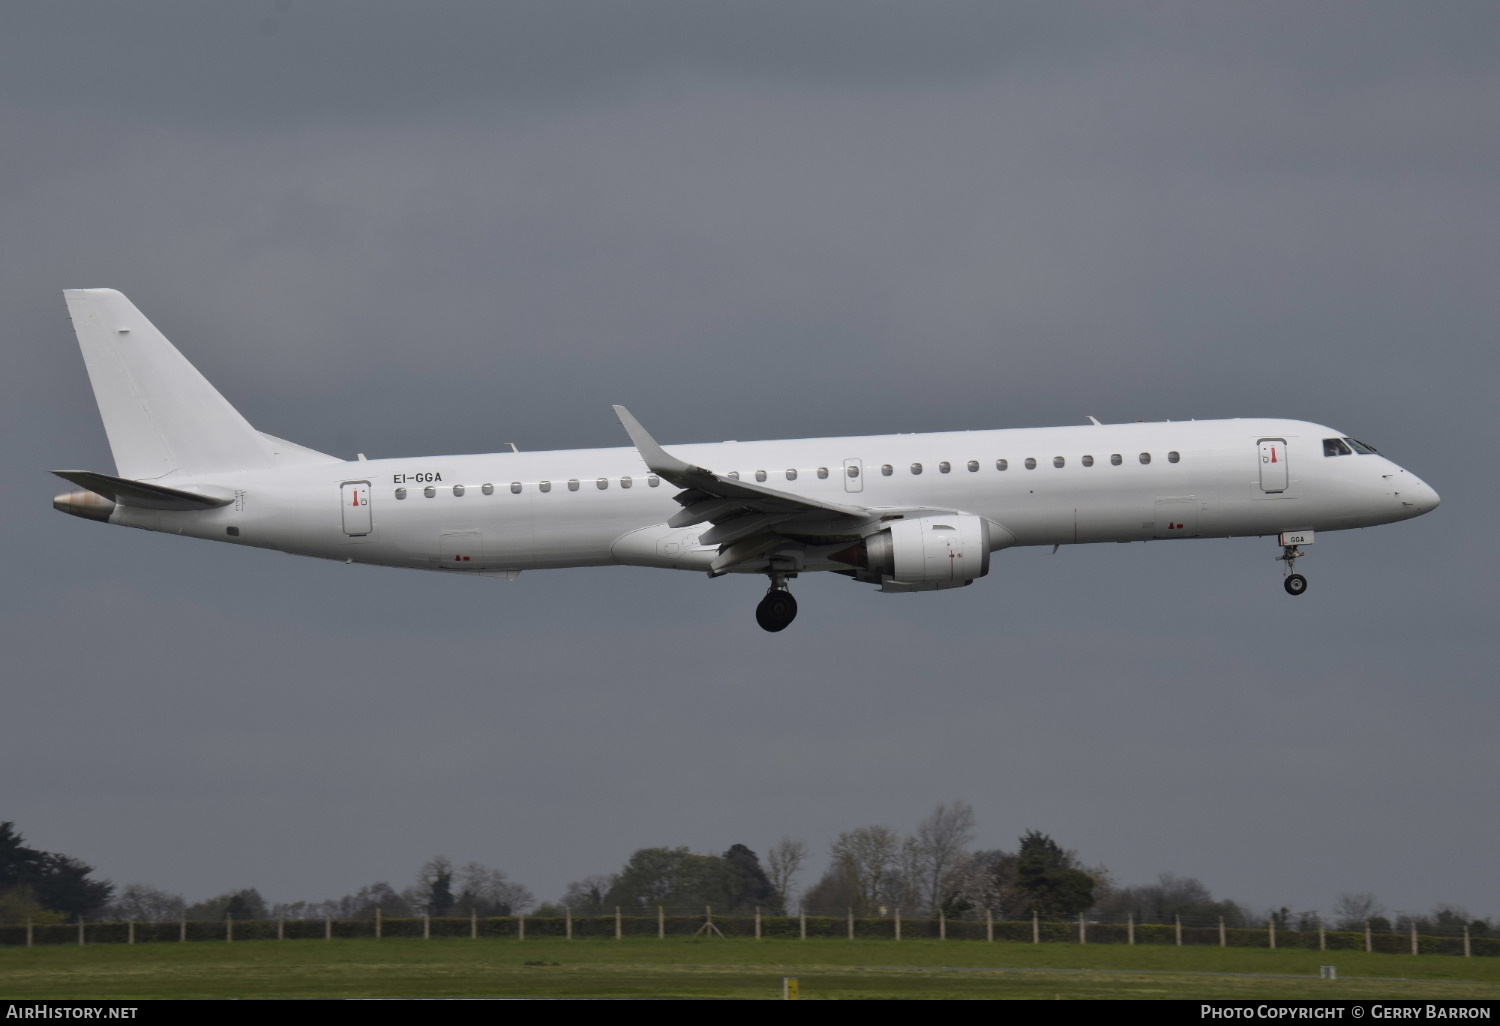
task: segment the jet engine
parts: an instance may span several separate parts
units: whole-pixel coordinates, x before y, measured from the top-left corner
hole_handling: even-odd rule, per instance
[[[863,582],[880,584],[883,592],[931,591],[966,586],[989,572],[991,544],[990,524],[984,518],[972,515],[938,515],[891,521],[886,527],[855,545],[835,553],[827,558],[858,568],[847,573]]]

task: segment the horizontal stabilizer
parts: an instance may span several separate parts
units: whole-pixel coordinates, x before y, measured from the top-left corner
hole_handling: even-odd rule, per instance
[[[210,494],[183,490],[91,472],[77,471],[52,471],[55,475],[98,495],[104,496],[119,505],[150,509],[174,511],[205,510],[224,506],[234,501],[233,492],[226,489],[213,489],[224,494]]]

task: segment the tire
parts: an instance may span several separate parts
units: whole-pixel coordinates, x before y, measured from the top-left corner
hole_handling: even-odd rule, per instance
[[[756,608],[756,619],[759,626],[767,632],[778,632],[785,629],[797,616],[797,604],[795,599],[789,592],[782,590],[774,590],[766,595]]]
[[[1288,594],[1295,596],[1303,594],[1306,591],[1308,583],[1306,578],[1300,574],[1291,574],[1284,579],[1284,588]]]

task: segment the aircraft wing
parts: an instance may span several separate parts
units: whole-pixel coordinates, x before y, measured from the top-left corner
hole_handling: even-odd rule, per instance
[[[878,513],[865,507],[827,502],[730,478],[686,462],[666,452],[625,407],[617,405],[613,409],[650,471],[683,490],[674,497],[683,508],[666,522],[673,528],[708,522],[714,525],[699,537],[702,544],[719,544],[720,552],[711,565],[711,574],[720,575],[743,563],[760,558],[788,544],[800,544],[809,536],[859,535],[863,526],[880,517]]]

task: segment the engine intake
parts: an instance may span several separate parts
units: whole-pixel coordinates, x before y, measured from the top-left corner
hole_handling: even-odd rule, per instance
[[[939,515],[893,521],[887,527],[828,558],[863,570],[858,579],[880,584],[883,591],[923,591],[962,587],[987,574],[990,566],[991,534],[988,522],[981,517],[970,515]]]

